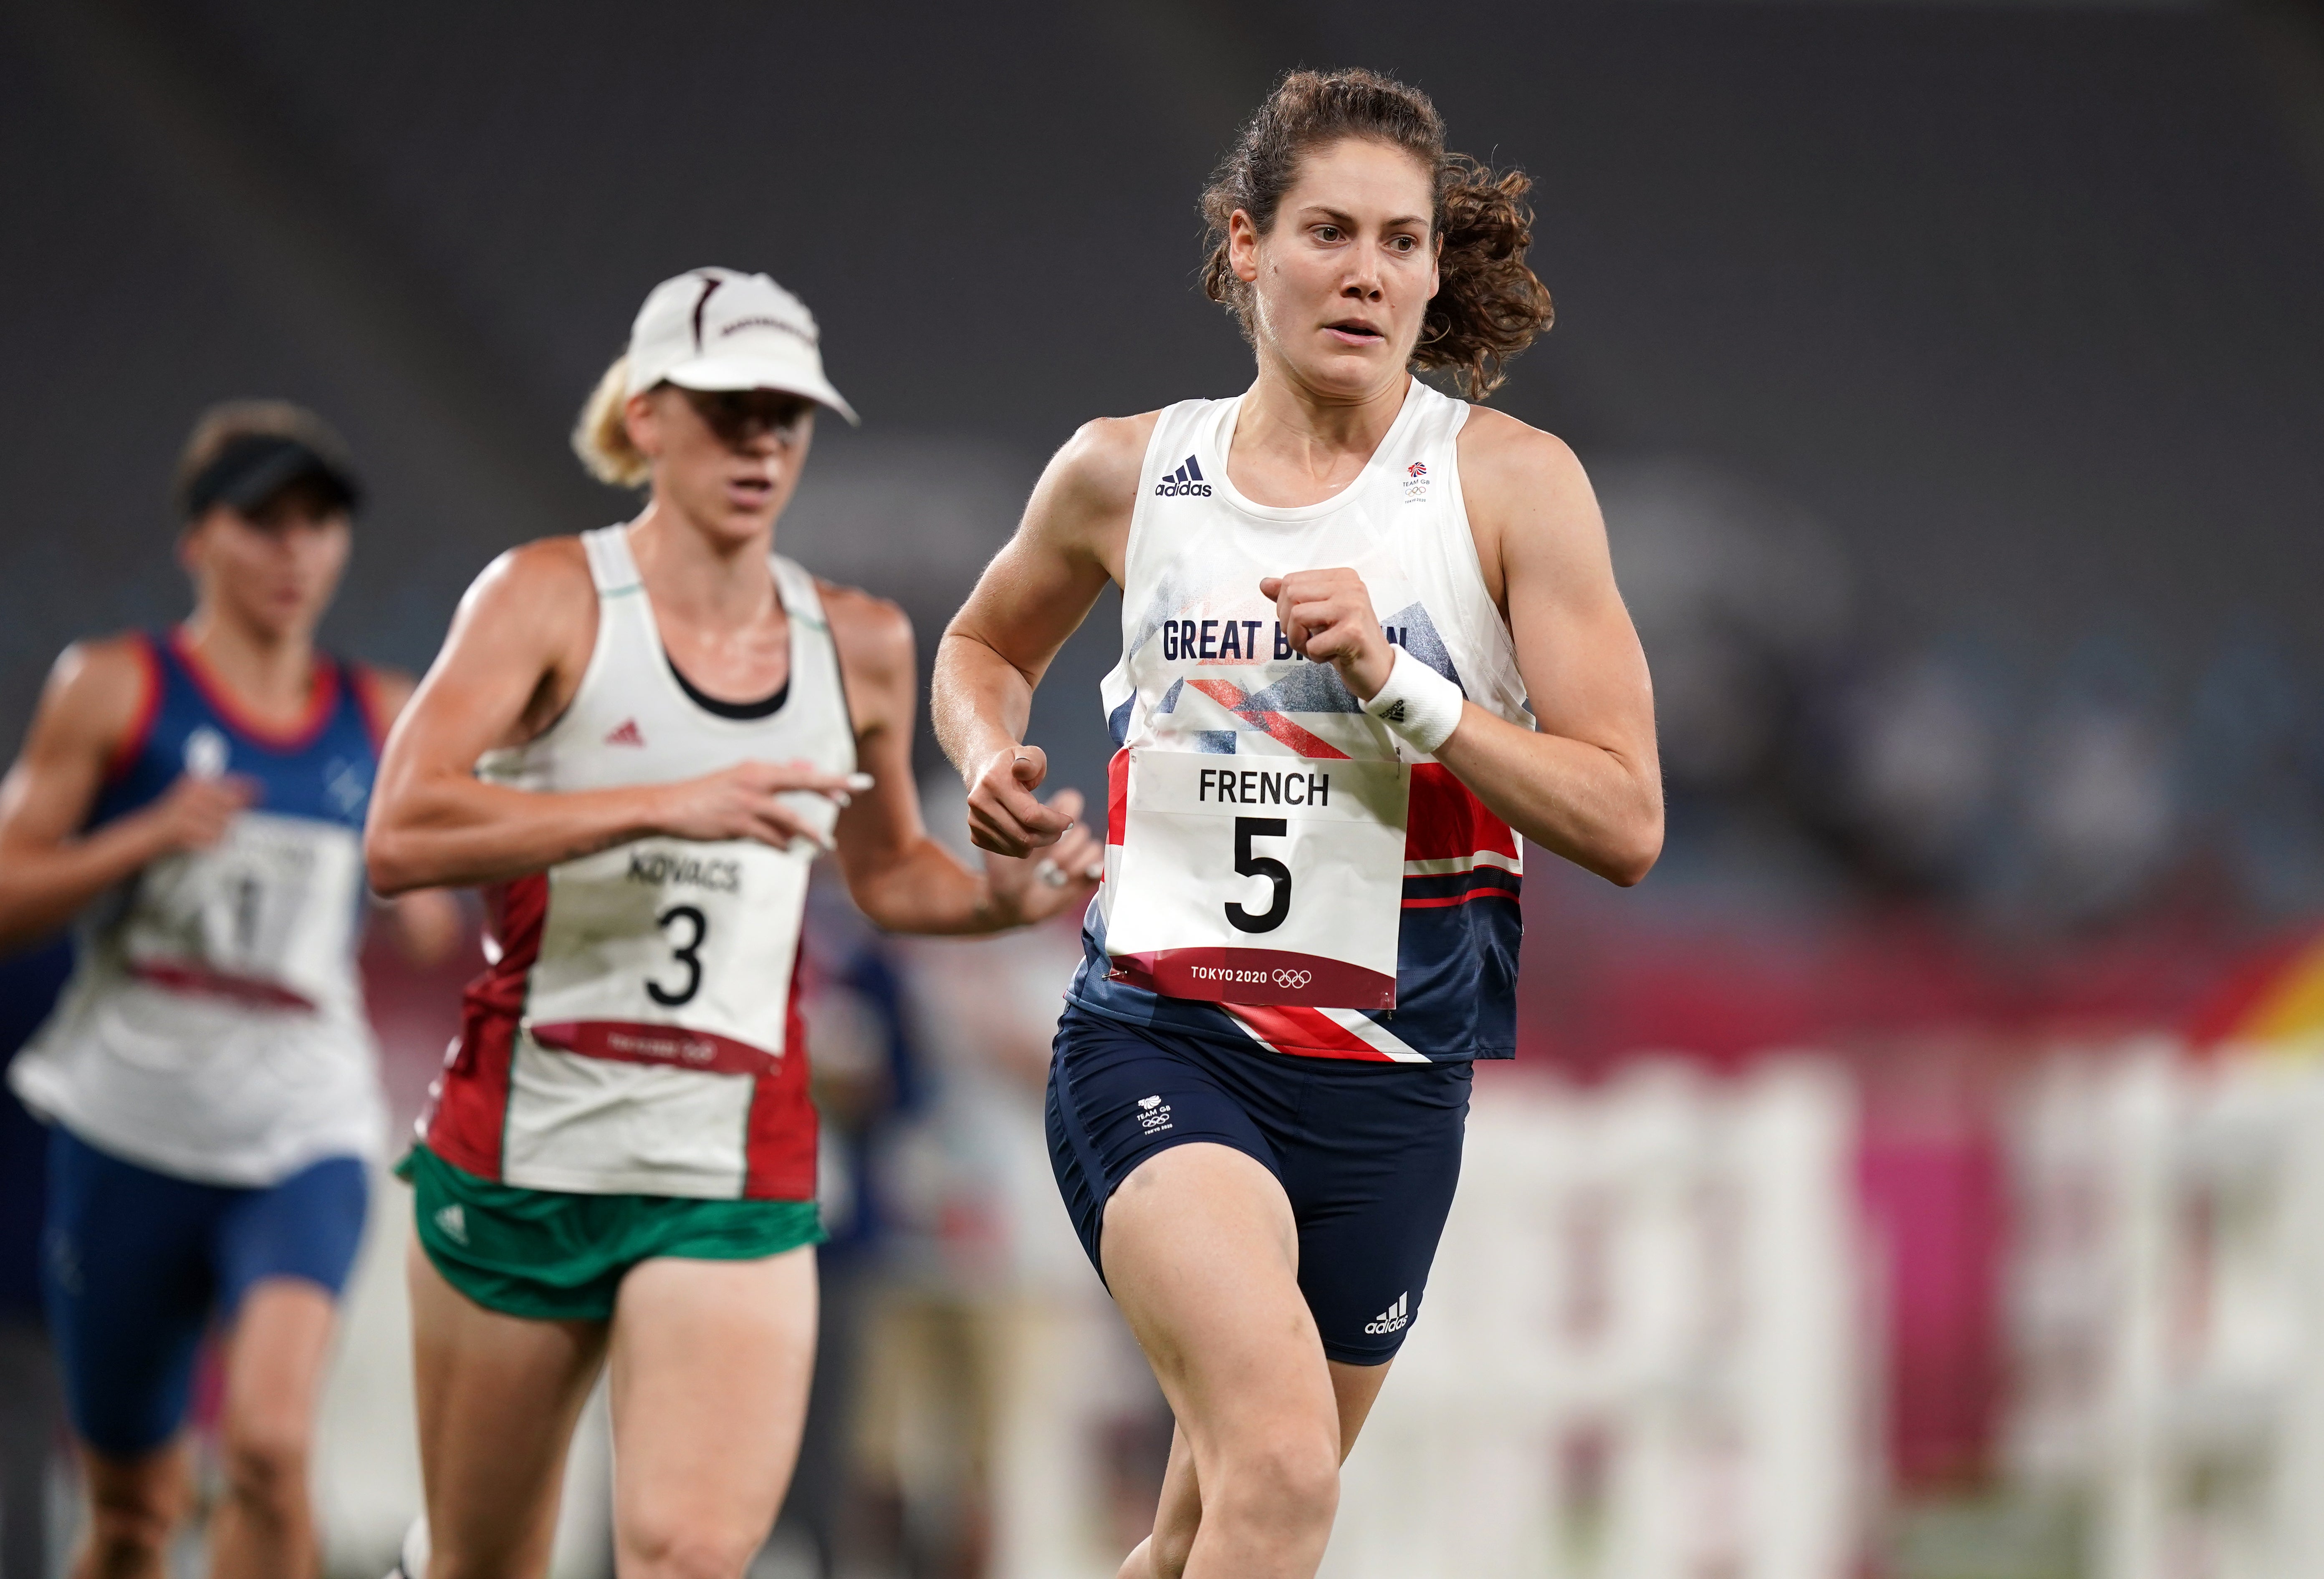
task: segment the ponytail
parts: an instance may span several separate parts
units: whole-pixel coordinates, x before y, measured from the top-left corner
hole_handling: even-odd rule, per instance
[[[628,489],[642,488],[650,479],[650,462],[638,448],[627,430],[628,371],[626,353],[615,359],[587,398],[571,436],[571,445],[591,475],[608,485]]]

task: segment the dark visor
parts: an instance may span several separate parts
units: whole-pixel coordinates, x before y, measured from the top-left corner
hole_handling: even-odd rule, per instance
[[[296,438],[272,435],[248,435],[234,439],[189,482],[180,502],[185,519],[197,519],[215,506],[222,503],[245,514],[256,511],[285,488],[300,482],[314,486],[328,500],[352,512],[359,506],[363,493],[360,482],[343,463],[332,459]]]

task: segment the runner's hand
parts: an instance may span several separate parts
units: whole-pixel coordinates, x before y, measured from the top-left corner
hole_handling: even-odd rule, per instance
[[[973,843],[986,851],[1017,858],[1057,842],[1074,824],[1074,813],[1042,804],[1032,793],[1047,776],[1046,755],[1039,748],[1019,745],[994,754],[970,786],[968,797],[968,819]]]
[[[256,801],[259,786],[251,779],[238,776],[199,776],[190,774],[180,776],[144,813],[158,855],[210,849],[223,838],[232,819]]]
[[[1360,701],[1369,701],[1388,683],[1395,655],[1386,638],[1361,577],[1351,568],[1331,568],[1296,572],[1286,576],[1264,578],[1259,585],[1261,595],[1276,601],[1278,617],[1291,647],[1314,660],[1333,662],[1346,687]]]
[[[663,786],[656,821],[660,831],[672,837],[707,841],[748,838],[785,850],[802,839],[826,851],[834,848],[832,840],[811,826],[777,797],[790,791],[819,794],[844,807],[851,793],[871,787],[870,776],[827,774],[803,761],[781,765],[748,760],[712,774]]]
[[[1019,858],[987,853],[984,867],[996,911],[1010,924],[1030,923],[1086,903],[1103,873],[1102,849],[1095,833],[1077,821],[1046,850]],[[1058,792],[1047,804],[1047,811],[1077,820],[1085,804],[1080,791],[1069,788]]]

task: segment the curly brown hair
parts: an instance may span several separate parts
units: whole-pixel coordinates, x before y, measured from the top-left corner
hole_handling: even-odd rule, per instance
[[[1246,122],[1215,170],[1201,200],[1212,249],[1202,275],[1206,295],[1236,312],[1247,341],[1253,339],[1251,288],[1233,273],[1228,252],[1229,219],[1240,208],[1263,234],[1272,228],[1281,199],[1296,182],[1302,155],[1349,137],[1371,139],[1404,151],[1434,173],[1435,195],[1433,228],[1441,240],[1438,294],[1431,300],[1412,360],[1416,369],[1445,369],[1470,399],[1483,399],[1504,381],[1506,363],[1550,326],[1554,314],[1550,293],[1525,262],[1533,215],[1525,200],[1531,180],[1520,170],[1495,171],[1468,156],[1446,151],[1443,120],[1425,93],[1391,78],[1359,68],[1327,72],[1289,72]]]

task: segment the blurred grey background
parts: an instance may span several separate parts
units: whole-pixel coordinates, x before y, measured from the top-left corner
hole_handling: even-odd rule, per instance
[[[2088,1535],[2108,1525],[2115,1389],[2171,1413],[2179,1355],[2093,1363],[2109,1328],[2307,1263],[2204,1243],[2135,1287],[2090,1260],[2212,1221],[2165,1189],[2097,1229],[2088,1202],[2201,1150],[2145,1111],[2209,1124],[2209,1049],[2240,1038],[2306,1050],[2240,1068],[2235,1102],[2324,1125],[2324,7],[2315,0],[1614,0],[942,5],[288,4],[281,0],[0,0],[0,732],[17,739],[54,654],[75,637],[182,615],[167,489],[174,451],[201,405],[255,394],[309,402],[346,431],[374,488],[327,640],[360,657],[423,668],[468,580],[510,544],[616,519],[634,501],[586,481],[565,435],[653,282],[703,262],[768,270],[812,306],[862,431],[825,424],[779,546],[817,571],[899,599],[928,651],[1050,454],[1081,421],[1244,388],[1250,353],[1199,288],[1198,189],[1237,122],[1289,66],[1368,64],[1429,90],[1460,148],[1535,178],[1535,262],[1560,312],[1495,403],[1572,441],[1591,470],[1654,672],[1672,815],[1664,863],[1634,894],[1532,862],[1518,1066],[1480,1080],[1515,1157],[1604,1132],[1627,1097],[1521,1082],[1651,1066],[1639,1102],[1744,1113],[1742,1088],[1655,1085],[1664,1051],[1723,1079],[1815,1049],[1844,1223],[1820,1295],[1862,1346],[1845,1354],[1867,1570],[1936,1579],[2148,1574],[2148,1548]],[[978,1455],[1006,1436],[976,1382],[1011,1343],[1060,1354],[1049,1455],[1019,1453],[1043,1510],[1053,1466],[1083,1473],[1089,1552],[1125,1550],[1149,1511],[1168,1420],[1062,1234],[1038,1159],[1039,1075],[1069,933],[945,953],[879,939],[825,890],[809,937],[836,1242],[825,1254],[827,1374],[787,1529],[820,1556],[774,1573],[1048,1574],[1005,1556],[1026,1523]],[[1059,782],[1095,788],[1108,751],[1094,684],[1117,650],[1110,598],[1063,655],[1035,709]],[[459,971],[420,981],[374,962],[390,1090],[408,1111],[442,1047]],[[2249,1395],[2324,1400],[2314,1343],[2291,1342]],[[1613,1450],[1592,1418],[1550,1455],[1584,1482]],[[924,730],[919,763],[941,824],[941,765]],[[357,1323],[383,1376],[401,1351]],[[29,1181],[28,1127],[0,1152]]]
[[[1236,121],[1289,64],[1359,61],[1399,72],[1435,95],[1460,146],[1536,177],[1536,262],[1562,310],[1499,402],[1572,441],[1600,482],[1626,583],[1655,658],[1678,812],[1673,871],[1738,840],[1779,886],[1861,877],[1991,894],[1976,852],[2043,841],[2043,777],[2150,774],[2098,863],[2170,865],[2151,845],[2209,815],[2226,849],[2309,794],[2319,758],[2324,475],[2324,32],[2311,5],[1632,4],[940,5],[285,5],[274,0],[10,5],[0,25],[0,339],[7,526],[0,539],[0,716],[19,729],[47,663],[75,635],[180,613],[165,486],[175,444],[202,402],[256,393],[308,400],[345,427],[377,489],[330,638],[361,656],[424,666],[464,583],[503,546],[614,517],[627,501],[583,480],[563,435],[649,284],[706,261],[771,271],[819,313],[834,375],[867,417],[860,435],[825,426],[784,544],[819,570],[899,597],[928,647],[1046,457],[1080,420],[1240,388],[1248,353],[1197,287],[1196,190]],[[1043,695],[1039,730],[1084,783],[1105,749],[1089,682],[1111,659],[1111,630],[1094,620]],[[2324,863],[2301,848],[2299,875],[2235,878],[2239,903],[2301,908],[2323,891]],[[1900,742],[1854,722],[1867,710],[1931,721]],[[2076,746],[2090,714],[2120,726]],[[1728,839],[1736,805],[1766,813]]]

